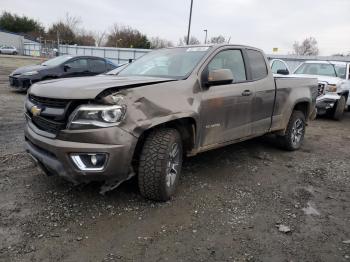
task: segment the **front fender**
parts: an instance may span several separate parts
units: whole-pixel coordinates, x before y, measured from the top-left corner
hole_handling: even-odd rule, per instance
[[[137,123],[132,131],[132,134],[138,137],[145,131],[147,130],[155,127],[172,121],[179,120],[187,118],[192,118],[197,126],[198,120],[198,116],[196,113],[192,112],[183,112],[185,113],[181,113],[169,114],[170,115],[156,117],[152,119],[148,119],[144,121],[141,121]]]

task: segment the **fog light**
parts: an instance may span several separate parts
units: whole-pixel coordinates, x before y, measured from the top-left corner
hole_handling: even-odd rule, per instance
[[[95,154],[91,155],[90,159],[91,157],[91,160],[90,160],[94,167],[95,166],[96,166],[98,160],[97,159],[96,155]]]
[[[77,154],[71,154],[71,158],[74,163],[77,167],[78,168],[83,171],[100,171],[104,169],[106,161],[107,161],[107,154],[103,153],[91,153],[79,154],[75,153]]]

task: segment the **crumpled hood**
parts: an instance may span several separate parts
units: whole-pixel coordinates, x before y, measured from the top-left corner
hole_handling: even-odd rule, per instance
[[[30,65],[28,66],[20,67],[15,70],[10,74],[12,75],[16,75],[21,74],[26,72],[35,71],[39,71],[44,70],[49,68],[48,66],[38,65]]]
[[[86,77],[80,77],[42,81],[32,85],[29,91],[30,94],[41,97],[64,99],[93,99],[101,92],[109,88],[117,88],[124,89],[137,86],[141,86],[144,84],[154,84],[171,81],[174,81],[174,79],[151,77],[136,76],[124,77],[101,75]]]

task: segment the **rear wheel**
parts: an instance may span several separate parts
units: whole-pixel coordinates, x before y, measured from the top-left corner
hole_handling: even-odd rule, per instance
[[[146,198],[158,201],[168,201],[174,193],[179,180],[182,164],[182,143],[180,135],[176,129],[166,128],[161,129],[156,129],[149,134],[145,140],[140,156],[138,174],[138,183],[141,194]]]
[[[344,96],[342,96],[337,102],[335,106],[334,112],[333,115],[333,119],[337,120],[341,120],[343,116],[346,104],[346,100]]]
[[[299,149],[301,146],[304,138],[305,132],[305,115],[300,111],[294,111],[292,114],[288,123],[286,131],[284,136],[280,136],[278,137],[283,148],[292,151]]]

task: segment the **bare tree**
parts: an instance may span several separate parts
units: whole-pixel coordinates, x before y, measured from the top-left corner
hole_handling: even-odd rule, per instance
[[[79,29],[78,33],[77,31],[75,37],[75,42],[77,45],[90,46],[95,46],[95,40],[94,35],[91,31],[89,32],[83,29]]]
[[[210,43],[215,44],[221,44],[227,42],[227,41],[224,36],[220,35],[219,36],[213,37],[211,37],[210,42]]]
[[[163,48],[168,47],[172,47],[174,46],[172,42],[165,39],[161,39],[160,37],[151,37],[150,40],[150,48],[155,49]]]
[[[62,22],[56,22],[49,27],[46,38],[50,40],[54,40],[55,42],[59,37],[60,43],[69,44],[75,44],[76,36],[72,29],[64,23]]]
[[[81,18],[79,17],[74,16],[70,15],[68,12],[65,14],[65,18],[62,22],[62,19],[61,22],[65,24],[68,27],[75,33],[78,33],[79,28],[78,28],[81,23]]]
[[[116,24],[114,24],[111,28],[108,36],[106,46],[114,47],[133,48],[150,48],[150,43],[147,38],[147,36],[143,34],[139,31],[130,27],[131,26],[123,26]]]
[[[295,42],[293,45],[294,54],[299,55],[305,55],[310,56],[314,55],[314,56],[319,54],[318,44],[316,39],[312,37],[307,37],[309,38],[304,39],[302,43],[300,45],[299,42]]]
[[[100,31],[96,31],[94,34],[95,43],[97,47],[100,47],[105,45],[106,41],[106,33],[105,31],[101,32]]]
[[[81,19],[77,17],[73,16],[72,16],[68,13],[66,13],[65,18],[61,19],[57,22],[52,24],[49,28],[46,37],[50,40],[57,40],[59,39],[61,43],[71,44],[75,44],[80,31],[85,31],[77,27],[81,23]]]
[[[189,45],[195,45],[200,44],[200,42],[196,37],[192,36],[191,36],[189,41]],[[186,44],[187,42],[187,36],[183,36],[185,37],[179,39],[178,46],[184,46],[188,44]]]

